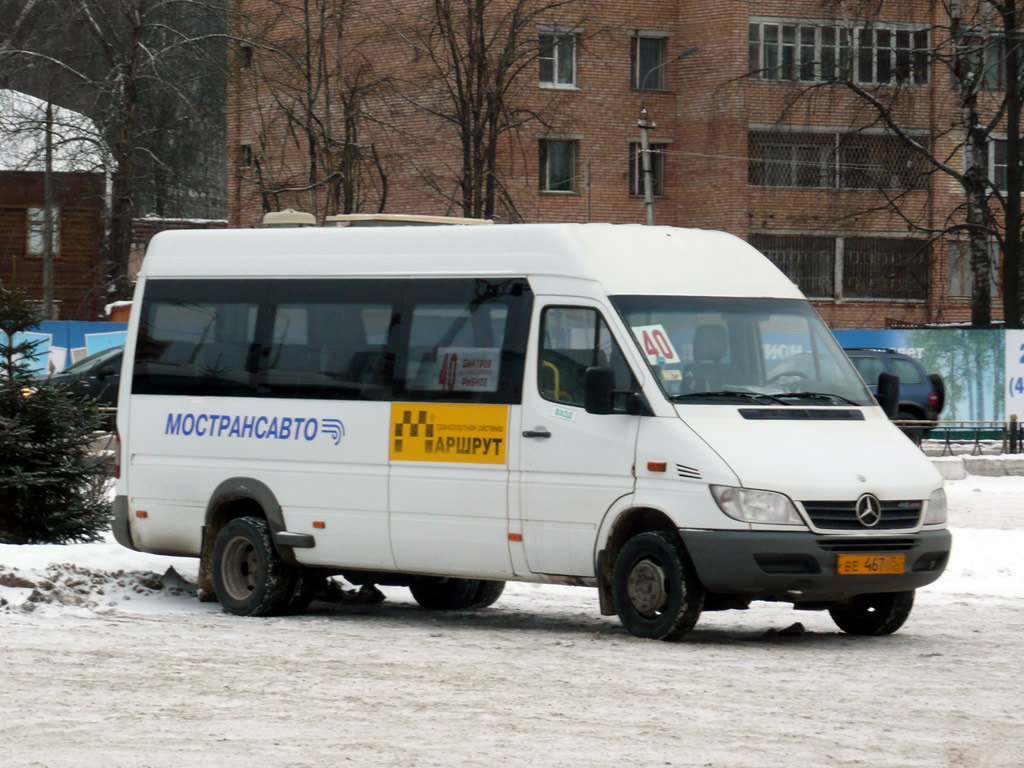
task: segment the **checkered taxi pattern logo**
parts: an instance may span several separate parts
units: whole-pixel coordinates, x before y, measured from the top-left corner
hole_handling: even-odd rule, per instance
[[[426,410],[415,411],[403,409],[401,413],[401,421],[394,424],[393,445],[393,451],[397,454],[403,452],[403,438],[424,438],[424,449],[430,454],[434,435],[434,425],[428,422],[428,414]]]
[[[506,464],[506,439],[509,410],[507,405],[475,404],[438,404],[392,403],[389,455],[391,461],[446,462],[484,464]]]

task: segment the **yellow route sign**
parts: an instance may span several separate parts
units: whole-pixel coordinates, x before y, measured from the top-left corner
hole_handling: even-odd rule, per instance
[[[395,461],[417,461],[506,464],[508,413],[508,405],[401,403],[393,403],[391,411],[391,431],[389,459]]]

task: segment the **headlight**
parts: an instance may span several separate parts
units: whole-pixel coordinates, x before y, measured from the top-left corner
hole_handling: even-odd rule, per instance
[[[946,523],[947,519],[947,509],[946,496],[944,490],[940,488],[932,493],[929,498],[927,509],[924,521],[924,525],[933,525]]]
[[[783,494],[767,491],[713,485],[709,487],[719,507],[726,515],[740,521],[752,523],[791,525],[804,525],[791,500]]]

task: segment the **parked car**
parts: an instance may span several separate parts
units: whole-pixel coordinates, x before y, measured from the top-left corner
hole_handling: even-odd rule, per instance
[[[84,397],[95,399],[97,407],[112,408],[117,406],[118,392],[123,354],[123,346],[115,346],[88,356],[74,363],[65,369],[49,376],[49,382],[65,384],[74,392]],[[110,415],[104,422],[112,427],[114,421],[114,415]]]
[[[877,395],[879,375],[885,371],[899,376],[899,403],[895,420],[926,421],[932,424],[908,426],[903,427],[903,431],[918,443],[938,418],[944,406],[945,396],[944,381],[938,373],[927,374],[921,365],[915,358],[892,349],[882,348],[845,348],[846,353],[873,394]]]

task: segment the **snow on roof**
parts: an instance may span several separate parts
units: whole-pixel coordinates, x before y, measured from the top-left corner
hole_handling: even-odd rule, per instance
[[[0,89],[0,171],[43,171],[45,166],[46,101],[14,90]],[[53,109],[53,170],[60,172],[97,172],[103,169],[103,154],[98,128],[92,120],[82,114],[55,105]]]

